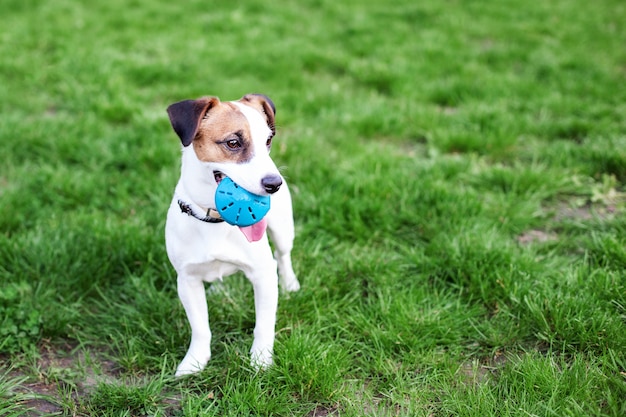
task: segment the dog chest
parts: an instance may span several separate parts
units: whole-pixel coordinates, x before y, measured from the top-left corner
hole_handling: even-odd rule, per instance
[[[222,278],[233,274],[239,270],[239,266],[232,263],[219,260],[214,260],[210,261],[206,261],[201,263],[186,264],[184,268],[185,275],[190,276],[202,277],[203,281],[208,282],[212,282],[224,279]]]

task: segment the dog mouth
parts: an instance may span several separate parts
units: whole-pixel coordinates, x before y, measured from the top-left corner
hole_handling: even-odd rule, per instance
[[[220,172],[222,171],[213,171],[214,177],[215,180],[218,185],[225,177],[224,173]]]

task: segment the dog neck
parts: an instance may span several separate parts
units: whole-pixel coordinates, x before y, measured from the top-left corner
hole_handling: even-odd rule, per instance
[[[215,208],[215,194],[217,186],[212,169],[205,163],[198,159],[192,145],[182,149],[182,164],[181,169],[182,173],[179,183],[176,188],[176,194],[179,199],[192,208],[194,212],[207,213],[209,209]]]
[[[181,175],[181,179],[175,190],[175,195],[181,212],[206,223],[217,223],[224,222],[215,207],[215,200],[214,198],[216,187],[215,181],[212,172],[205,164],[198,160],[192,146],[184,147],[183,151],[181,171],[185,174]]]

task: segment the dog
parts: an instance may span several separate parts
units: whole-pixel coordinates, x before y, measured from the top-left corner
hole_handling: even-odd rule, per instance
[[[202,371],[211,357],[211,335],[204,283],[216,281],[241,270],[253,286],[256,319],[250,360],[253,367],[266,368],[272,364],[279,281],[282,288],[287,292],[297,291],[300,287],[292,266],[291,255],[294,236],[294,228],[291,197],[287,185],[269,154],[275,132],[275,105],[266,95],[249,94],[236,101],[222,102],[216,97],[206,97],[195,100],[185,100],[170,105],[167,110],[172,127],[182,143],[182,161],[181,172],[167,215],[165,234],[167,254],[177,274],[177,290],[191,328],[191,341],[186,355],[175,371],[177,377]],[[215,204],[215,196],[218,185],[226,176],[249,192],[259,196],[272,196],[268,214],[258,223],[247,227],[232,225],[222,220]],[[266,226],[275,250],[273,255],[265,230]]]

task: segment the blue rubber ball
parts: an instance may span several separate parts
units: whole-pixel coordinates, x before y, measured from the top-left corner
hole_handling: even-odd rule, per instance
[[[257,195],[249,192],[232,181],[229,177],[225,177],[219,182],[215,195],[215,199],[216,207],[223,220],[230,224],[243,227],[252,225],[260,221],[266,215],[270,208],[270,197]]]

